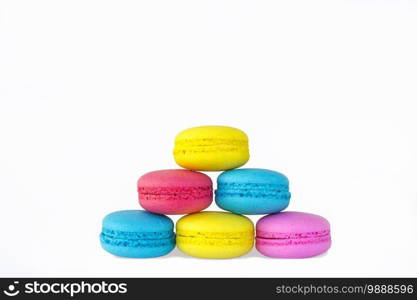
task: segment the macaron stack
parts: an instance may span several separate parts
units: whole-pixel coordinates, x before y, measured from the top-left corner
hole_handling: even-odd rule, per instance
[[[237,169],[245,164],[249,159],[248,137],[242,130],[224,126],[202,126],[184,130],[176,136],[173,154],[176,163],[185,169],[160,170],[147,173],[140,177],[137,183],[140,204],[145,210],[133,210],[113,212],[103,219],[100,241],[104,250],[117,256],[142,258],[163,256],[172,251],[176,245],[184,253],[191,256],[203,258],[231,258],[243,255],[251,250],[255,241],[257,250],[265,256],[276,258],[304,258],[318,255],[328,250],[331,243],[329,222],[324,218],[313,214],[298,212],[282,212],[289,204],[291,196],[287,176],[275,171],[264,169]],[[212,205],[213,197],[213,185],[210,177],[198,171],[225,171],[217,177],[217,188],[214,192],[216,205],[228,212],[201,211]],[[173,221],[165,215],[185,215],[177,221],[175,235]],[[245,215],[265,215],[255,225]]]

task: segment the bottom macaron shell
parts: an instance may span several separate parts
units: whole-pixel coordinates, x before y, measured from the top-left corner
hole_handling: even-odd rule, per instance
[[[302,241],[292,240],[287,240],[283,241],[270,239],[256,238],[256,249],[261,253],[266,256],[274,258],[306,258],[316,256],[325,252],[330,248],[331,244],[330,236],[319,240]]]
[[[232,198],[228,198],[216,197],[216,204],[221,208],[228,211],[238,214],[254,215],[257,214],[269,214],[279,212],[287,208],[289,204],[289,199],[285,199],[278,201],[275,199],[261,199],[262,201],[259,201],[260,199],[255,199],[239,197]]]
[[[116,256],[131,258],[147,258],[158,257],[166,255],[170,253],[175,247],[175,243],[173,242],[167,245],[158,247],[127,247],[108,244],[102,242],[101,244],[104,250]]]
[[[212,200],[210,197],[205,199],[195,199],[192,201],[181,202],[179,201],[171,201],[157,200],[151,201],[140,201],[141,206],[148,211],[155,213],[162,214],[187,214],[200,211],[206,209],[211,204]]]
[[[177,237],[177,247],[184,253],[194,257],[201,258],[216,258],[221,259],[238,257],[244,255],[250,251],[253,247],[253,240],[249,239],[245,241],[237,243],[233,239],[218,240],[212,239],[202,240],[204,239],[199,240],[191,239],[183,237]]]

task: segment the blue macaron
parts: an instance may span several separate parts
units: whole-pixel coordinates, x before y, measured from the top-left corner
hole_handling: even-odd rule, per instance
[[[135,258],[144,258],[157,257],[165,255],[172,251],[175,246],[175,235],[173,230],[174,224],[172,220],[166,216],[145,211],[139,210],[124,210],[114,212],[109,214],[103,219],[102,226],[102,231],[100,235],[100,241],[103,249],[112,254],[117,256]]]
[[[269,214],[279,212],[283,210],[288,206],[291,195],[289,191],[289,182],[286,176],[278,172],[265,169],[236,169],[221,173],[217,180],[217,189],[215,192],[215,200],[218,206],[225,210],[239,214]]]

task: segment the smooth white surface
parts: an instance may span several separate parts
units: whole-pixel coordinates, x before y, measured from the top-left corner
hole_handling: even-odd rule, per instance
[[[2,1],[0,2],[0,276],[307,276],[417,276],[417,8],[416,1],[385,0],[286,1]],[[207,124],[231,125],[245,130],[250,138],[251,158],[246,167],[262,167],[281,171],[289,177],[293,196],[289,209],[316,213],[327,217],[332,224],[333,246],[327,254],[313,259],[295,260],[275,260],[262,257],[254,251],[245,257],[231,260],[204,260],[185,257],[177,251],[164,258],[139,260],[116,258],[101,250],[98,239],[102,217],[113,210],[138,208],[135,180],[142,174],[152,170],[176,167],[171,154],[175,134],[184,128]],[[209,173],[214,180],[219,173]]]

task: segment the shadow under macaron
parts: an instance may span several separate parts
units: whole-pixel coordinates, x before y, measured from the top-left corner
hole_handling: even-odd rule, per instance
[[[140,258],[135,258],[115,256],[120,259],[133,260],[143,259],[147,260],[158,259],[170,259],[174,257],[189,259],[213,260],[222,260],[239,259],[243,259],[258,258],[271,260],[271,258],[265,256],[260,253],[254,248],[249,252],[243,256],[231,258],[201,258],[190,256],[184,253],[177,248],[174,248],[169,254],[162,256],[158,257]],[[314,257],[304,258],[298,258],[293,260],[315,259],[323,258],[327,256],[328,252],[323,253]],[[288,260],[290,259],[284,258],[274,258],[273,260]]]
[[[257,251],[255,247],[249,252],[246,254],[242,256],[231,258],[201,258],[190,256],[184,253],[177,248],[175,248],[172,252],[167,255],[158,258],[165,258],[169,259],[171,257],[179,257],[187,259],[192,259],[213,260],[221,260],[238,259],[242,259],[259,258],[271,260],[272,259],[271,258],[263,255]],[[292,259],[284,258],[273,258],[272,260],[295,260],[314,259],[318,259],[326,257],[328,254],[328,252],[325,252],[321,254],[313,257],[303,258]]]

